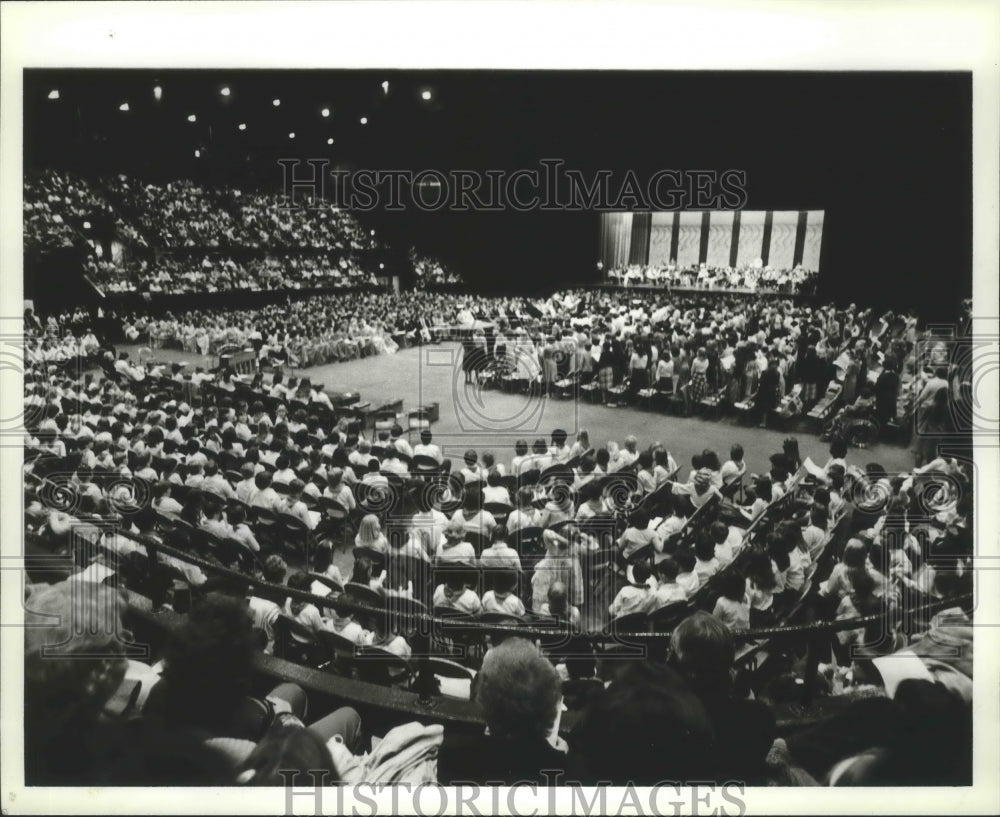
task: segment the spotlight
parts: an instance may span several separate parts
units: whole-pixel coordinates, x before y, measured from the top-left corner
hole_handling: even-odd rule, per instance
[[[384,94],[388,94],[389,90],[389,82],[387,81],[383,81],[381,85]]]
[[[162,98],[162,87],[158,85],[153,87],[153,91],[154,99],[159,102]]]
[[[288,134],[288,138],[290,139],[294,139],[296,135],[295,132],[291,132]]]
[[[247,127],[246,123],[240,123],[237,128],[241,131],[245,131]]]
[[[281,103],[281,99],[276,98],[272,101],[272,105],[275,107],[279,107]]]
[[[196,122],[196,116],[195,114],[191,114],[187,116],[187,121],[192,123]]]
[[[123,112],[127,112],[131,109],[128,102],[124,102],[119,106],[119,110]]]
[[[230,96],[231,91],[230,91],[230,87],[226,86],[222,88],[220,92],[222,96],[226,97]]]
[[[52,89],[48,94],[47,98],[50,100],[58,100],[60,97],[60,92],[56,89]]]
[[[361,117],[360,120],[360,124],[365,126],[368,122],[368,118],[366,117]]]
[[[332,145],[334,144],[334,140],[332,137],[327,139],[327,143],[328,145]]]
[[[198,149],[197,148],[194,152],[195,158],[200,158],[201,156],[201,151]]]
[[[431,100],[432,96],[432,92],[428,90],[424,90],[421,94],[422,99],[425,101]]]
[[[328,107],[324,107],[321,111],[321,116],[325,118],[329,117],[331,113],[330,109]]]

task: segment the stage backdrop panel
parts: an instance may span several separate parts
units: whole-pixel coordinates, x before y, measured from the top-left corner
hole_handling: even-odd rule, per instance
[[[602,214],[600,244],[600,257],[606,270],[626,267],[629,262],[629,255],[631,240],[633,213],[606,213]]]
[[[820,258],[824,217],[824,211],[808,211],[807,216],[803,249],[802,265],[808,270],[819,271]]]
[[[649,264],[656,266],[665,266],[669,264],[671,258],[672,244],[672,230],[675,213],[671,212],[656,212],[652,214],[651,232],[649,252]]]
[[[773,217],[769,253],[767,264],[774,269],[791,269],[793,265],[798,219],[798,211],[773,211]]]
[[[701,212],[680,212],[679,217],[679,223],[677,257],[677,265],[682,268],[698,266],[703,215]]]
[[[712,211],[710,217],[706,261],[709,267],[729,267],[734,219],[734,211]]]
[[[741,267],[752,263],[762,257],[764,230],[766,211],[741,211],[740,218],[740,228],[738,240],[737,266]]]

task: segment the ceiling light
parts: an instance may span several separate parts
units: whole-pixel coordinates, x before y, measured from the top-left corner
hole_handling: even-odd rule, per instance
[[[124,102],[119,106],[119,110],[123,112],[127,112],[131,109],[128,102]]]
[[[427,101],[431,100],[432,96],[432,95],[431,91],[427,90],[426,90],[421,93],[421,96],[423,100]]]
[[[281,100],[277,98],[275,98],[272,102],[273,106],[276,107],[280,106],[281,102]]]
[[[294,139],[296,135],[295,132],[290,132],[288,136],[290,140],[291,139]]]
[[[247,127],[248,126],[244,123],[240,123],[237,128],[241,131],[245,131]]]
[[[91,227],[91,223],[88,221],[84,221],[83,224],[83,229],[88,231]]]
[[[222,96],[226,97],[230,96],[231,91],[229,87],[227,86],[222,88],[220,92]]]
[[[60,97],[60,92],[56,89],[52,89],[49,93],[47,97],[50,100],[58,100]]]
[[[379,266],[380,270],[384,269],[385,266],[384,263],[380,263]]]
[[[388,94],[389,88],[389,82],[387,81],[383,81],[381,85],[384,94]]]
[[[195,114],[191,114],[187,117],[187,121],[191,122],[192,123],[196,122],[196,116]]]
[[[159,102],[162,98],[162,87],[158,85],[153,87],[153,91],[154,99]]]
[[[327,143],[328,145],[332,145],[334,144],[334,140],[332,137],[327,139]]]
[[[373,228],[370,232],[370,235],[373,236],[375,235],[375,231]]]
[[[360,124],[365,126],[368,122],[368,118],[366,117],[361,117],[360,120]]]
[[[201,154],[201,151],[198,149],[197,148],[194,152],[195,158],[200,158]]]
[[[327,107],[326,107],[321,110],[321,116],[325,118],[329,117],[331,112],[329,108]]]

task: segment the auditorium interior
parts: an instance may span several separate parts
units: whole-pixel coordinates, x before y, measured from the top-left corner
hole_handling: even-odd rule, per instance
[[[749,786],[971,785],[976,465],[973,456],[971,75],[956,73],[804,73],[103,70],[28,69],[24,75],[23,457],[25,616],[61,625],[25,627],[24,779],[31,786],[283,786],[281,770],[324,770],[337,782],[542,784],[555,769],[569,782],[650,785],[663,781],[740,781]],[[616,207],[405,207],[336,199],[332,179],[388,170],[445,177],[544,171],[555,158],[581,179],[679,177],[673,207],[619,194]],[[711,201],[699,200],[699,177],[729,180]]]

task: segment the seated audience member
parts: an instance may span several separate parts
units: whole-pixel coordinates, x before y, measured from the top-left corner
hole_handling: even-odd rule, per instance
[[[724,576],[719,586],[720,595],[715,604],[712,614],[732,630],[748,630],[750,625],[750,609],[744,576],[736,571],[730,571]]]
[[[438,552],[436,558],[438,562],[459,562],[473,566],[476,562],[475,549],[472,544],[465,540],[465,523],[461,520],[452,520],[445,529],[445,541]]]
[[[493,589],[486,591],[482,599],[482,613],[498,613],[521,617],[526,613],[524,605],[515,593],[517,585],[517,573],[512,571],[504,571],[497,578]]]
[[[433,437],[432,432],[428,429],[422,429],[420,433],[420,443],[413,447],[413,456],[426,456],[432,458],[440,465],[444,459],[440,447],[432,442]]]
[[[210,593],[188,613],[172,641],[166,657],[161,681],[151,691],[143,712],[171,732],[188,734],[223,753],[234,770],[250,756],[258,741],[263,740],[275,723],[276,712],[290,712],[301,720],[305,713],[305,692],[295,684],[281,683],[263,699],[252,696],[254,640],[250,618],[240,600]],[[338,710],[336,718],[325,718],[312,726],[324,741],[338,735],[357,746],[359,718],[350,708]]]
[[[538,526],[538,510],[533,507],[533,495],[530,488],[524,487],[517,491],[517,507],[510,513],[506,524],[508,532],[512,534],[523,528],[534,527]]]
[[[441,607],[451,608],[459,612],[471,615],[475,615],[482,611],[482,603],[477,593],[468,586],[464,575],[454,573],[447,576],[446,581],[435,589],[433,597],[434,608]]]
[[[746,471],[746,465],[743,459],[744,453],[742,446],[738,444],[732,446],[730,453],[730,459],[723,464],[720,471],[724,485],[729,485],[743,477]]]
[[[561,581],[555,581],[549,587],[546,600],[541,606],[538,612],[545,616],[551,616],[568,623],[572,632],[579,632],[582,628],[582,617],[578,608],[569,603],[566,585]]]
[[[677,672],[661,663],[652,661],[629,661],[605,690],[594,695],[571,734],[568,778],[589,786],[610,782],[650,787],[666,780],[689,781],[714,779],[710,773],[714,765],[712,724],[701,702],[687,687]]]
[[[652,593],[648,583],[651,574],[651,570],[648,563],[640,562],[628,567],[629,581],[618,593],[608,609],[612,619],[636,613],[645,613],[649,611],[652,600]]]
[[[769,708],[759,701],[737,700],[733,695],[730,670],[735,657],[735,644],[729,627],[715,617],[703,611],[698,611],[675,627],[671,637],[671,663],[684,678],[688,687],[699,698],[715,734],[715,743],[708,772],[708,779],[746,781],[749,785],[760,784],[766,776],[765,760],[776,735],[775,719]]]
[[[518,552],[507,543],[507,532],[504,526],[498,525],[493,532],[490,546],[484,549],[481,554],[479,560],[480,565],[485,568],[508,568],[520,572],[522,568]]]
[[[738,528],[731,528],[721,521],[715,521],[709,527],[709,534],[714,544],[714,557],[718,561],[720,569],[724,568],[731,563],[742,546],[743,534],[742,530]]]
[[[483,489],[482,494],[484,503],[498,503],[511,505],[511,499],[506,487],[502,486],[502,477],[499,471],[494,468],[487,472],[486,481],[486,485]]]
[[[271,475],[266,471],[262,471],[255,476],[255,482],[256,492],[251,499],[249,503],[251,507],[260,508],[271,511],[275,511],[283,504],[284,500],[273,488]]]
[[[688,548],[682,548],[677,550],[673,557],[679,567],[679,572],[676,578],[677,583],[689,598],[700,588],[701,583],[696,571],[697,559],[694,552]]]
[[[109,611],[120,609],[109,589],[95,585],[93,593],[82,594],[73,590],[69,581],[53,585],[29,585],[24,605],[26,624],[36,624],[24,628],[24,743],[25,783],[35,786],[91,785],[104,777],[103,766],[113,760],[107,752],[117,736],[108,732],[114,726],[100,723],[103,709],[125,677],[128,662],[123,654],[123,642],[119,639],[120,625],[111,628],[105,619]],[[46,646],[56,654],[45,654]]]
[[[649,528],[650,521],[648,513],[642,509],[636,509],[629,518],[628,526],[617,542],[622,556],[626,561],[636,553],[649,545],[655,552],[662,552],[663,546],[663,541],[658,532]]]
[[[715,555],[715,544],[712,538],[703,532],[697,539],[694,550],[696,561],[694,571],[698,577],[699,588],[704,586],[720,569],[720,564]]]
[[[473,698],[486,723],[486,733],[468,738],[447,730],[438,757],[438,783],[445,785],[461,783],[496,784],[535,783],[541,785],[553,784],[549,776],[566,769],[566,756],[556,733],[562,701],[561,682],[553,666],[530,642],[520,638],[510,638],[487,652],[475,683]]]
[[[672,558],[668,557],[655,564],[654,570],[658,584],[652,595],[650,606],[650,613],[672,604],[681,603],[687,601],[687,593],[677,582],[679,571],[678,563]]]
[[[367,514],[362,519],[355,537],[355,546],[369,548],[383,554],[388,553],[388,543],[385,535],[382,530],[377,516],[373,514]]]

